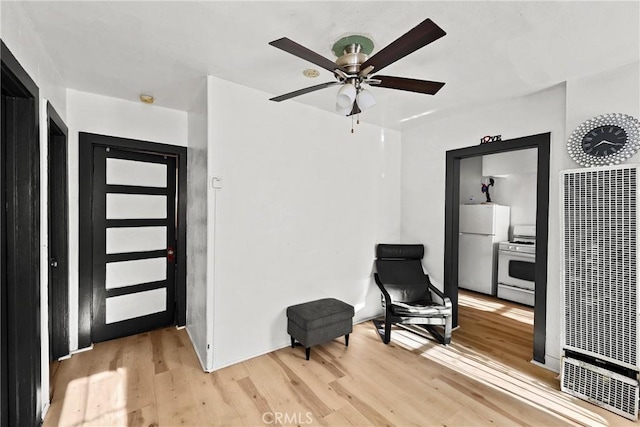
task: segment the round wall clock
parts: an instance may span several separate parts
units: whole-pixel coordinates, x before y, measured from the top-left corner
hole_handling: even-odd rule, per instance
[[[583,166],[599,166],[620,164],[633,156],[640,148],[640,122],[632,116],[618,113],[611,113],[598,116],[584,122],[573,131],[567,143],[567,150],[572,159]]]

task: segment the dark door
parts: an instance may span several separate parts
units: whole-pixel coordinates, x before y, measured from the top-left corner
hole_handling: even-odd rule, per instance
[[[6,211],[4,207],[6,206],[6,182],[5,173],[7,165],[5,144],[6,138],[6,119],[4,115],[6,110],[6,98],[3,93],[1,98],[0,115],[1,134],[0,141],[0,425],[7,425],[9,421],[8,414],[9,407],[8,396],[8,357],[7,346],[8,334],[7,325],[8,321],[6,304],[7,300],[6,250],[7,243],[6,222]]]
[[[93,341],[98,342],[142,332],[174,323],[175,297],[176,200],[176,165],[174,157],[120,150],[112,148],[96,146],[93,153],[94,158],[92,210],[93,244]]]
[[[48,247],[49,267],[48,286],[49,308],[49,349],[50,361],[56,360],[69,353],[69,320],[68,281],[68,215],[67,192],[67,141],[66,128],[53,108],[49,104],[48,109],[48,204]]]
[[[38,88],[3,43],[1,43],[1,112],[0,197],[1,201],[0,210],[1,236],[0,273],[1,287],[0,296],[0,425],[36,425],[40,422],[42,403],[40,389],[41,384],[40,277],[40,165],[38,119]]]

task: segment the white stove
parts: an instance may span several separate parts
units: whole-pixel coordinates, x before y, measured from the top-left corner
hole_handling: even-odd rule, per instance
[[[524,253],[533,254],[535,257],[535,242],[530,243],[521,241],[514,241],[512,242],[503,242],[499,243],[499,250],[510,251]]]
[[[497,296],[502,299],[509,300],[534,307],[535,300],[535,225],[518,225],[513,227],[513,239],[509,242],[502,242],[499,244],[498,259],[498,277]]]

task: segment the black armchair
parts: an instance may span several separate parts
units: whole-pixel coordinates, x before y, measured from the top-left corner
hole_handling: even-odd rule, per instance
[[[378,244],[376,250],[376,257],[374,277],[376,282],[382,293],[382,304],[385,311],[384,317],[373,321],[384,344],[390,343],[391,328],[392,324],[402,324],[419,325],[428,331],[441,343],[446,345],[451,343],[452,317],[452,305],[450,299],[431,283],[428,276],[424,273],[421,262],[424,255],[424,246],[420,244],[412,245],[388,244]]]

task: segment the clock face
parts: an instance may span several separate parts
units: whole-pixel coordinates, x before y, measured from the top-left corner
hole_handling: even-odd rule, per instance
[[[627,142],[627,133],[621,127],[614,125],[604,125],[595,128],[588,132],[582,139],[582,148],[586,154],[597,156],[609,156],[610,154],[614,154],[622,150]]]
[[[640,148],[640,121],[631,116],[618,113],[611,113],[594,117],[580,124],[573,132],[569,138],[567,144],[568,153],[573,160],[582,165],[590,167],[594,166],[617,165],[629,160]]]

